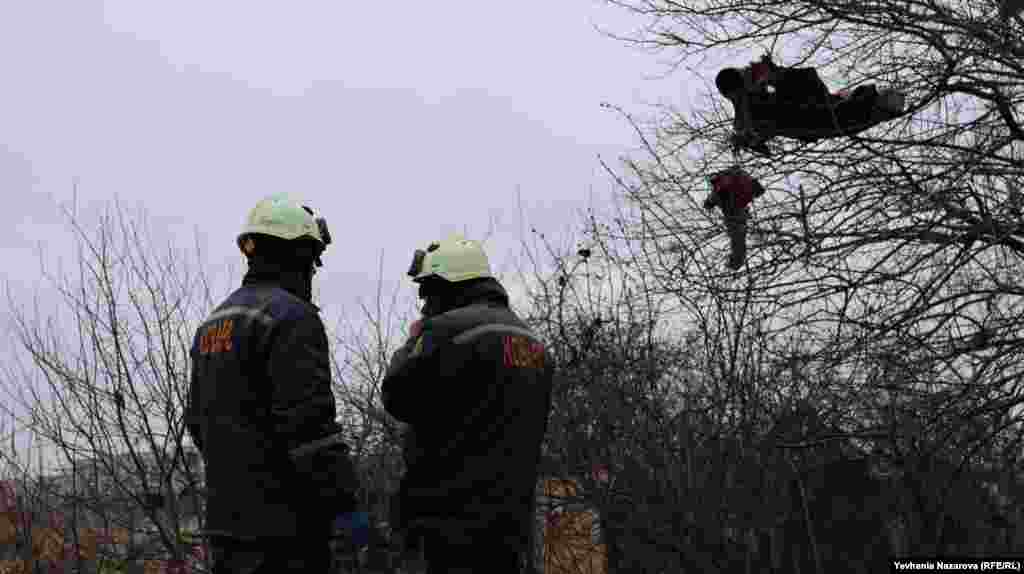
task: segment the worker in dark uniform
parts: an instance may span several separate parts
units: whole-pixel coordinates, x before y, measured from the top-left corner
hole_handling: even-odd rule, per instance
[[[269,573],[327,573],[330,563],[329,539],[334,516],[354,510],[357,480],[336,420],[336,406],[332,391],[327,339],[318,308],[311,303],[312,278],[330,238],[324,218],[316,218],[311,209],[282,193],[257,203],[236,242],[249,263],[242,285],[209,315],[197,330],[191,351],[192,373],[185,418],[189,433],[204,459],[207,495],[204,531],[210,543],[214,574]]]
[[[800,68],[777,66],[768,55],[744,68],[725,68],[718,72],[715,81],[718,91],[732,103],[735,111],[733,142],[737,147],[749,149],[763,155],[771,155],[766,143],[776,136],[791,138],[808,143],[820,140],[854,135],[902,115],[905,104],[905,94],[892,89],[880,89],[874,84],[863,84],[850,91],[830,92],[813,67]]]
[[[519,572],[520,561],[529,557],[528,544],[541,451],[551,399],[552,363],[541,341],[510,308],[506,291],[491,274],[486,255],[479,243],[454,235],[416,252],[409,274],[419,285],[419,297],[426,302],[406,344],[394,355],[382,387],[385,410],[410,426],[403,451],[407,469],[399,490],[399,526],[405,533],[420,533],[429,573],[487,572],[498,574]]]

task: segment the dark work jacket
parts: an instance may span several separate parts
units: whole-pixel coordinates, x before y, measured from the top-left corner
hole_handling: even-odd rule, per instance
[[[777,70],[776,94],[757,92],[749,96],[753,127],[766,136],[777,135],[808,142],[857,134],[900,115],[880,109],[877,105],[878,90],[874,84],[859,85],[847,98],[830,93],[814,68],[779,68]]]
[[[742,69],[734,69],[738,74],[737,89],[730,93],[722,92],[735,106],[734,130],[740,134],[752,129],[765,141],[779,135],[807,142],[857,134],[874,126],[902,115],[902,111],[896,112],[884,110],[877,105],[878,92],[875,84],[859,85],[849,96],[843,97],[830,93],[815,68],[787,68],[761,62]],[[768,84],[774,87],[774,93],[767,90]]]
[[[725,215],[733,216],[740,215],[754,199],[764,194],[765,190],[760,182],[742,170],[729,170],[716,174],[711,178],[712,192],[705,201],[705,208],[720,207]]]
[[[551,398],[552,364],[537,336],[509,309],[505,290],[494,280],[481,283],[462,294],[452,310],[422,320],[422,330],[395,353],[382,387],[385,410],[411,426],[412,436],[407,440],[404,453],[407,469],[399,491],[399,527],[416,524],[443,534],[450,540],[472,541],[499,537],[508,539],[510,545],[521,545],[524,529],[528,526],[535,490],[542,443],[545,434]]]
[[[299,472],[288,451],[337,431],[335,400],[332,393],[327,338],[317,307],[295,295],[307,292],[300,276],[251,268],[240,287],[212,312],[198,328],[191,351],[192,366],[189,396],[185,417],[188,431],[204,459],[207,496],[205,531],[209,534],[245,539],[301,536],[329,528],[333,509],[324,509],[308,473]]]

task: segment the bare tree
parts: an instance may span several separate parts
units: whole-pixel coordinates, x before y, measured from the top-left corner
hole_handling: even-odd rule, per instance
[[[190,260],[187,252],[158,244],[150,235],[144,213],[133,218],[117,203],[89,227],[73,206],[64,211],[78,244],[76,276],[47,274],[68,315],[44,315],[37,303],[34,315],[10,299],[15,337],[28,364],[7,368],[8,411],[47,452],[56,456],[60,471],[43,473],[60,482],[60,494],[68,499],[63,507],[89,526],[125,529],[132,533],[132,548],[120,559],[170,559],[182,563],[192,551],[182,538],[188,527],[201,527],[202,478],[198,455],[186,443],[182,415],[188,379],[188,356],[197,316],[212,306],[211,288],[198,260]]]
[[[699,207],[709,174],[736,163],[725,148],[731,126],[722,98],[710,98],[688,111],[662,107],[647,122],[619,109],[644,143],[640,157],[625,158],[622,170],[604,164],[628,203],[616,213],[586,223],[587,239],[609,262],[657,295],[667,295],[678,321],[691,327],[697,344],[689,348],[704,376],[686,385],[704,423],[688,422],[684,438],[707,424],[728,441],[736,461],[771,457],[771,474],[759,481],[762,489],[796,480],[794,495],[779,496],[780,504],[803,513],[805,556],[791,558],[821,572],[832,549],[815,529],[812,473],[823,474],[827,456],[818,446],[836,443],[835,460],[865,457],[868,472],[917,502],[883,519],[901,523],[911,552],[977,551],[986,545],[973,535],[951,534],[951,523],[981,523],[992,497],[979,492],[992,486],[1004,502],[1020,482],[1019,457],[1010,453],[1021,440],[1020,387],[1022,372],[1024,225],[1021,221],[1022,133],[1016,111],[1024,97],[1020,22],[989,17],[996,5],[886,0],[868,4],[816,0],[792,2],[622,0],[609,2],[649,18],[649,25],[624,41],[672,55],[676,72],[745,51],[750,60],[770,51],[781,65],[814,65],[835,89],[871,82],[895,86],[909,97],[907,114],[859,135],[811,143],[775,140],[773,159],[743,159],[743,165],[769,189],[755,204],[748,264],[737,274],[724,269],[718,220]],[[787,420],[816,420],[794,425],[784,439],[771,431]],[[734,518],[719,524],[705,516],[702,526],[734,528]],[[953,499],[986,500],[970,508],[952,504]],[[811,414],[792,415],[795,403]]]
[[[334,331],[332,354],[334,365],[336,395],[339,401],[339,413],[350,432],[353,454],[363,487],[360,504],[373,515],[375,521],[388,521],[391,514],[390,496],[396,492],[403,470],[401,452],[404,425],[383,410],[380,388],[392,353],[407,335],[407,328],[414,318],[411,305],[404,305],[408,310],[403,313],[397,287],[388,297],[384,292],[384,269],[382,256],[376,293],[372,302],[358,302],[359,316],[345,316]]]

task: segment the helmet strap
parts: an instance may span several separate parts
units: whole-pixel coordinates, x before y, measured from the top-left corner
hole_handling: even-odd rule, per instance
[[[444,307],[443,298],[439,295],[431,295],[425,298],[425,301],[421,309],[421,313],[423,317],[427,318],[442,314]]]
[[[424,317],[430,317],[444,313],[463,306],[471,302],[474,295],[482,283],[494,283],[494,278],[482,278],[453,283],[437,278],[428,278],[420,282],[419,297],[425,301],[421,311]]]

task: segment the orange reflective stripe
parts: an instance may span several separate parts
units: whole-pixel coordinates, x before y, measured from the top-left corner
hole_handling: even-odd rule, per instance
[[[200,354],[218,353],[232,350],[232,340],[234,324],[233,319],[228,319],[205,327],[200,335]]]
[[[544,349],[542,345],[522,336],[505,336],[503,342],[503,354],[505,367],[510,368],[516,367],[525,368],[537,368],[539,369],[544,367]]]

